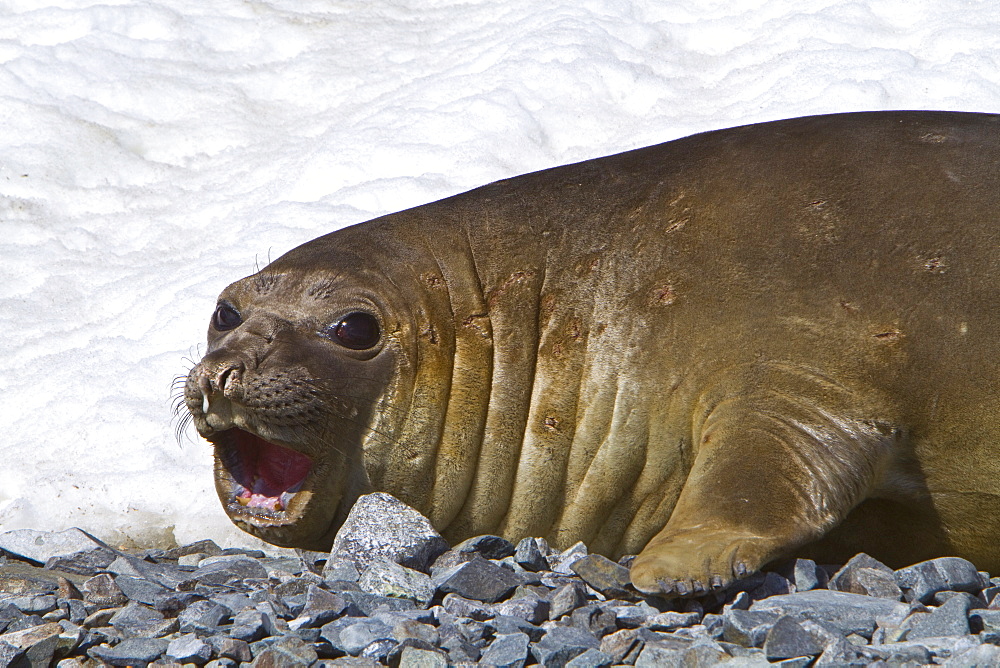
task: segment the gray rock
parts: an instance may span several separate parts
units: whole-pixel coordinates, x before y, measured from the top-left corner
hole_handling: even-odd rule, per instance
[[[502,635],[518,633],[523,633],[527,635],[532,642],[536,642],[544,636],[546,630],[527,621],[518,617],[500,615],[493,618],[487,624],[490,628],[494,630],[495,635]]]
[[[382,596],[409,599],[424,607],[430,602],[434,595],[434,587],[429,576],[413,569],[408,568],[384,558],[378,558],[370,563],[365,569],[358,582],[363,591]]]
[[[971,604],[975,599],[967,593],[950,599],[930,613],[915,613],[905,620],[901,628],[908,629],[905,639],[910,640],[917,640],[930,637],[959,636],[969,635],[970,631],[968,615]]]
[[[455,593],[466,598],[491,603],[498,601],[512,592],[522,582],[515,574],[475,554],[471,560],[452,569],[443,574],[437,584],[438,591],[445,593]]]
[[[446,657],[441,652],[416,648],[411,646],[403,648],[399,659],[398,668],[447,668],[448,663]]]
[[[793,564],[790,578],[798,592],[807,591],[827,586],[828,578],[825,571],[817,566],[814,561],[807,559],[796,559]]]
[[[107,567],[107,571],[117,575],[124,575],[146,579],[172,590],[177,588],[180,584],[189,580],[189,574],[177,568],[163,564],[155,564],[136,557],[120,553],[115,560]]]
[[[379,556],[408,567],[425,573],[435,557],[449,549],[447,542],[433,528],[428,520],[415,510],[384,492],[360,496],[354,505],[334,541],[330,556],[350,559],[363,569]]]
[[[4,633],[0,638],[0,646],[8,646],[13,648],[17,651],[8,650],[4,653],[11,655],[13,661],[22,656],[25,661],[32,666],[48,666],[60,645],[60,637],[63,633],[63,628],[57,623],[48,623],[22,630]]]
[[[135,602],[131,602],[117,611],[110,619],[108,623],[125,636],[143,636],[152,637],[161,635],[160,631],[164,629],[165,623],[169,623],[161,612]]]
[[[392,628],[380,620],[374,619],[362,619],[341,628],[336,636],[337,642],[330,641],[335,647],[348,654],[356,656],[362,652],[365,648],[380,640],[393,640]]]
[[[590,648],[599,649],[601,643],[590,633],[574,627],[562,627],[556,626],[548,630],[545,636],[531,647],[531,653],[539,663],[547,667],[555,666],[560,668],[572,659]]]
[[[236,614],[233,619],[233,625],[228,634],[233,638],[247,642],[252,642],[267,636],[276,635],[278,631],[273,615],[254,609],[246,609]]]
[[[665,666],[679,666],[683,665],[683,659],[686,648],[682,649],[651,644],[647,644],[641,650],[634,664],[638,668],[661,668]]]
[[[771,612],[827,622],[837,628],[844,636],[855,633],[870,639],[877,618],[897,616],[901,619],[909,612],[909,607],[904,603],[856,594],[824,590],[815,590],[773,597],[753,603],[750,611]]]
[[[686,613],[669,611],[654,615],[646,619],[645,624],[648,628],[657,631],[665,631],[669,632],[681,628],[693,626],[701,621],[702,615],[696,612],[688,612]]]
[[[295,635],[284,635],[270,640],[265,648],[258,652],[252,664],[254,668],[304,668],[314,663],[318,657],[314,648]]]
[[[326,562],[322,574],[323,579],[327,581],[353,582],[357,582],[360,576],[360,572],[353,561],[344,557],[335,557],[331,555]]]
[[[207,634],[217,633],[219,626],[226,622],[232,615],[232,611],[227,607],[210,600],[198,600],[193,602],[177,616],[179,630],[183,633],[190,633],[195,632]]]
[[[229,556],[222,555],[203,560],[195,571],[190,574],[191,578],[205,585],[221,585],[230,586],[238,584],[247,579],[264,579],[268,577],[266,569],[257,561],[241,555],[235,555]]]
[[[723,638],[728,642],[748,647],[761,647],[768,633],[781,616],[780,612],[767,610],[743,610],[730,608],[723,613]]]
[[[566,663],[564,668],[606,668],[612,665],[612,658],[598,649],[591,648],[578,655]]]
[[[626,598],[634,596],[635,592],[630,590],[630,581],[628,569],[612,561],[601,555],[594,554],[581,557],[568,566],[571,571],[579,575],[592,588],[608,598]]]
[[[570,622],[572,626],[579,628],[592,634],[597,638],[601,638],[608,633],[617,630],[616,617],[613,612],[595,604],[591,604],[575,609],[570,616]]]
[[[515,554],[515,547],[513,543],[499,536],[491,535],[481,535],[463,541],[454,547],[453,549],[459,552],[474,552],[486,559],[495,560],[499,560]]]
[[[247,642],[221,635],[211,636],[206,640],[212,648],[214,654],[220,658],[230,659],[237,662],[247,663],[252,660],[251,648]]]
[[[549,555],[548,557],[549,569],[555,573],[567,575],[572,573],[571,566],[578,560],[588,555],[588,547],[582,542],[578,542],[562,552]]]
[[[602,638],[599,647],[600,651],[609,656],[614,664],[625,664],[634,663],[645,643],[635,629],[623,629],[607,635]]]
[[[0,641],[0,667],[5,668],[29,668],[32,664],[25,656],[24,650]]]
[[[85,601],[100,608],[117,607],[123,606],[128,602],[128,598],[117,584],[111,575],[105,573],[96,575],[86,580],[82,586],[82,593]]]
[[[444,610],[457,617],[467,617],[479,621],[484,621],[493,617],[496,613],[495,608],[481,602],[466,598],[453,593],[445,594],[440,605]]]
[[[884,564],[864,553],[858,553],[830,578],[828,587],[832,590],[898,600],[902,598],[902,593],[896,581],[896,575],[894,571]]]
[[[758,585],[754,587],[748,592],[751,598],[755,600],[772,596],[793,593],[795,590],[794,585],[786,578],[775,572],[766,572]]]
[[[19,529],[0,533],[0,550],[43,565],[54,557],[62,557],[97,551],[105,565],[112,563],[118,552],[90,534],[77,528],[71,528],[60,532],[37,531],[30,529]]]
[[[548,568],[548,562],[545,555],[539,547],[538,539],[527,537],[520,540],[515,549],[514,556],[514,561],[524,568],[529,571],[540,571]]]
[[[188,633],[171,640],[168,645],[165,654],[168,659],[182,663],[191,663],[202,665],[208,662],[212,655],[212,647],[192,633]]]
[[[956,557],[944,557],[923,562],[896,571],[896,581],[903,591],[905,600],[926,603],[931,602],[935,594],[942,591],[961,591],[976,594],[984,587],[984,583],[974,565],[969,561]]]
[[[130,600],[148,605],[154,605],[159,599],[172,593],[172,591],[154,582],[140,578],[121,575],[115,578],[114,582],[122,593]]]
[[[388,597],[361,591],[341,591],[340,595],[362,614],[369,616],[373,615],[379,610],[399,611],[412,610],[416,608],[416,604],[413,600]]]
[[[343,614],[348,606],[348,601],[342,596],[329,592],[314,585],[309,585],[305,595],[305,602],[296,619],[288,622],[291,629],[308,628],[317,628],[329,622]]]
[[[969,649],[953,655],[940,664],[948,668],[978,668],[990,666],[1000,666],[1000,647],[994,644],[984,644]]]
[[[585,588],[580,583],[574,582],[561,587],[552,594],[550,601],[549,619],[556,620],[565,615],[570,613],[577,608],[585,604],[586,600]]]
[[[788,659],[798,657],[819,655],[823,650],[823,646],[796,620],[789,616],[783,616],[771,627],[766,636],[763,646],[765,656],[770,661]]]
[[[606,605],[607,609],[615,613],[618,621],[618,625],[624,628],[635,628],[645,624],[646,620],[651,617],[660,614],[658,610],[650,605],[645,601],[641,601],[633,604],[615,604],[609,601]]]
[[[221,555],[223,551],[215,542],[209,539],[196,541],[196,542],[166,550],[163,556],[168,559],[178,559],[183,556],[195,554],[202,554],[208,557]]]
[[[544,599],[533,593],[527,593],[492,605],[492,611],[496,615],[519,617],[533,624],[539,624],[549,619],[551,607],[550,601]]]
[[[165,652],[169,642],[159,638],[130,638],[124,640],[113,648],[105,646],[97,646],[89,649],[88,654],[92,657],[113,666],[143,666],[157,659]]]
[[[523,633],[513,633],[509,634],[498,635],[480,657],[480,663],[501,668],[520,668],[524,666],[528,658],[529,637]]]

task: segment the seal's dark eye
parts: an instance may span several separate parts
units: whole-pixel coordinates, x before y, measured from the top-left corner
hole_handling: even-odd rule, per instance
[[[380,336],[380,331],[378,320],[371,314],[364,312],[355,312],[347,315],[330,329],[337,342],[348,348],[356,350],[370,349],[378,343]]]
[[[219,331],[227,331],[235,328],[242,324],[242,318],[240,314],[236,309],[226,302],[221,302],[217,307],[212,317],[212,324],[215,329]]]

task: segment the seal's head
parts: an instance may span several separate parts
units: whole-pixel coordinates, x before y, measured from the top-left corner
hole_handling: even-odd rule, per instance
[[[400,324],[390,281],[350,249],[338,249],[320,239],[286,255],[258,273],[230,285],[220,296],[209,327],[207,355],[189,372],[183,397],[199,433],[215,446],[216,487],[226,512],[240,528],[275,544],[326,550],[356,497],[371,490],[364,460],[365,443],[380,440],[380,417],[391,413],[393,387],[408,356],[401,341],[409,328]]]

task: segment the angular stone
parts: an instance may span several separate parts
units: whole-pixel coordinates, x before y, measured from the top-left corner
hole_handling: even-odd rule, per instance
[[[113,666],[126,666],[145,665],[157,659],[165,652],[169,642],[159,638],[130,638],[124,640],[113,648],[105,646],[96,646],[89,649],[88,654],[92,657]]]
[[[61,625],[57,623],[48,623],[23,630],[10,632],[0,635],[0,645],[6,645],[17,649],[13,656],[23,655],[24,659],[32,666],[48,666],[60,644],[60,636],[64,631]]]
[[[394,620],[387,619],[388,615],[378,618],[392,628],[392,638],[400,644],[410,641],[419,641],[419,643],[411,643],[415,646],[421,646],[432,647],[439,642],[439,634],[436,628],[432,625],[408,619]]]
[[[549,628],[545,636],[531,647],[531,653],[540,664],[547,666],[562,666],[573,658],[590,648],[599,649],[601,643],[590,633],[574,627],[557,627]]]
[[[237,585],[247,579],[266,579],[268,575],[266,570],[258,561],[239,555],[213,557],[203,560],[195,571],[190,574],[192,578],[205,585],[224,585],[228,586]]]
[[[164,557],[171,559],[178,559],[183,556],[195,554],[203,554],[208,557],[221,555],[224,551],[215,542],[210,539],[207,539],[169,549],[164,552]]]
[[[599,648],[601,652],[611,657],[613,664],[621,664],[634,663],[645,643],[635,629],[623,629],[605,636],[601,640]]]
[[[684,665],[684,656],[686,648],[682,649],[678,648],[661,646],[653,644],[647,644],[641,650],[634,664],[638,668],[661,668],[667,666],[680,666]]]
[[[129,576],[121,575],[115,578],[114,582],[122,593],[130,600],[148,605],[154,605],[160,599],[173,593],[173,592],[158,584],[141,578],[137,578]]]
[[[758,611],[734,609],[727,609],[723,615],[723,637],[725,641],[747,647],[760,647],[763,643],[767,634],[780,617],[779,613],[771,611]]]
[[[564,664],[565,668],[606,668],[612,665],[612,658],[598,649],[590,648],[583,652]]]
[[[897,616],[900,620],[909,612],[909,605],[887,599],[827,590],[814,590],[769,598],[753,603],[750,610],[760,612],[770,612],[826,622],[835,627],[844,635],[856,633],[866,638],[870,638],[876,622],[876,618]]]
[[[532,642],[536,642],[542,638],[546,631],[544,629],[518,617],[506,616],[500,616],[495,617],[488,622],[488,626],[494,630],[495,636],[518,633],[523,633],[527,635]]]
[[[1000,646],[993,644],[983,644],[958,653],[954,654],[942,664],[948,668],[978,668],[988,666],[1000,666]]]
[[[782,616],[770,629],[767,634],[763,645],[764,653],[768,661],[773,661],[805,656],[817,656],[823,651],[823,646],[796,620],[789,616]]]
[[[548,561],[540,548],[536,538],[527,537],[519,541],[515,549],[514,556],[514,561],[524,568],[529,571],[539,571],[548,569]]]
[[[311,645],[294,635],[285,635],[269,640],[265,648],[257,654],[252,665],[255,668],[305,668],[313,664],[318,658],[317,653]]]
[[[479,621],[484,621],[491,618],[496,614],[495,609],[481,602],[466,598],[453,593],[449,593],[444,596],[440,605],[444,610],[457,617],[467,617]]]
[[[828,586],[832,590],[898,600],[902,599],[902,593],[896,581],[896,574],[889,567],[864,553],[859,553],[853,557],[839,570],[831,577]]]
[[[232,611],[227,607],[210,600],[198,600],[193,602],[177,616],[180,631],[184,633],[195,632],[205,634],[213,634],[218,632],[218,627],[227,622],[232,615]]]
[[[619,626],[626,628],[635,628],[645,624],[646,620],[651,617],[660,614],[658,610],[650,605],[645,601],[640,601],[636,603],[624,605],[611,602],[606,603],[607,609],[613,611],[617,618]]]
[[[437,585],[438,590],[443,593],[455,593],[466,598],[491,603],[498,601],[505,597],[522,582],[516,574],[476,555],[471,560],[452,569],[443,574]]]
[[[138,603],[131,602],[113,614],[108,623],[125,636],[141,636],[156,635],[166,621],[165,616],[158,611]]]
[[[550,602],[549,618],[554,621],[583,605],[586,601],[586,597],[584,588],[579,582],[574,582],[561,587],[553,593]]]
[[[371,562],[360,577],[358,583],[362,590],[382,596],[409,599],[414,601],[422,607],[426,606],[434,596],[434,588],[429,576],[413,569],[407,568],[384,558],[380,558]]]
[[[498,635],[480,657],[480,663],[501,668],[520,668],[524,666],[528,658],[529,637],[523,633],[513,633],[504,635]]]
[[[827,586],[828,578],[825,571],[819,568],[813,560],[799,558],[795,560],[793,564],[790,578],[795,586],[797,592],[807,591]]]
[[[588,550],[585,544],[581,541],[559,553],[549,555],[548,560],[551,571],[558,574],[570,575],[574,572],[571,569],[572,565],[578,560],[588,555]]]
[[[474,552],[486,559],[494,560],[499,560],[512,555],[515,553],[515,546],[508,540],[498,536],[492,535],[481,535],[463,541],[454,547],[453,549],[459,552]]]
[[[322,576],[325,581],[344,582],[357,582],[360,577],[360,573],[354,562],[347,558],[330,556],[326,561],[322,572]]]
[[[655,631],[663,631],[670,632],[681,628],[694,626],[700,622],[702,615],[696,612],[691,612],[685,613],[668,611],[668,612],[659,613],[648,618],[645,623],[647,627]]]
[[[289,622],[289,626],[293,629],[319,627],[342,615],[348,606],[347,600],[342,596],[329,592],[314,585],[309,585],[306,592],[304,604],[297,618]]]
[[[125,554],[120,554],[106,569],[116,575],[125,575],[149,580],[172,590],[177,589],[178,585],[189,580],[189,574],[176,567],[153,563]]]
[[[398,668],[447,668],[448,664],[447,658],[441,652],[429,650],[408,646],[403,649],[400,655]]]
[[[351,559],[362,570],[377,557],[383,557],[406,567],[425,572],[436,557],[449,549],[448,544],[420,513],[390,495],[383,493],[375,493],[359,497],[334,540],[331,556]]]
[[[123,606],[128,602],[128,598],[110,575],[105,573],[88,578],[82,585],[84,601],[101,608],[118,607]]]
[[[207,641],[212,648],[214,654],[220,658],[230,659],[234,661],[243,663],[250,662],[252,658],[251,648],[247,642],[221,635],[208,637]]]
[[[533,593],[527,593],[492,605],[493,614],[521,618],[533,624],[539,624],[549,619],[551,606],[550,601],[544,599]]]
[[[601,638],[608,633],[617,630],[616,617],[613,612],[598,605],[591,604],[575,609],[570,616],[571,625],[591,633],[597,638]]]
[[[902,628],[907,629],[906,640],[916,640],[932,637],[955,636],[964,636],[970,633],[968,613],[971,605],[975,599],[970,595],[964,594],[950,599],[930,613],[914,613],[903,623]]]
[[[905,600],[930,603],[936,593],[943,591],[960,591],[976,594],[983,588],[984,583],[974,565],[969,561],[956,557],[942,557],[913,565],[896,571],[896,581],[903,591]]]
[[[358,613],[368,616],[373,616],[378,610],[397,611],[412,610],[416,608],[416,604],[413,600],[388,597],[361,591],[343,591],[339,594],[349,602],[348,613],[353,615]],[[352,612],[351,606],[357,610]]]
[[[575,560],[569,567],[571,571],[579,575],[592,588],[608,598],[627,598],[635,595],[635,591],[630,591],[630,579],[628,569],[598,554],[591,554]]]
[[[0,533],[0,550],[43,565],[52,558],[97,551],[105,565],[112,563],[118,552],[90,534],[77,528],[71,528],[60,532],[39,531],[30,529],[19,529]]]
[[[236,614],[233,620],[233,625],[228,634],[233,638],[247,642],[252,642],[267,636],[275,635],[279,632],[273,616],[269,613],[264,613],[255,609],[246,609]]]
[[[202,665],[210,660],[212,655],[212,647],[192,633],[188,633],[180,636],[170,641],[166,650],[166,658],[182,664],[191,663]]]
[[[335,643],[331,641],[335,648],[355,656],[361,653],[367,647],[379,640],[393,640],[392,628],[383,622],[375,619],[362,619],[340,629]]]

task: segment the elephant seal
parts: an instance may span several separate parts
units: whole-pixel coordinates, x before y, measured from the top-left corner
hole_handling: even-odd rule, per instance
[[[944,554],[961,555],[990,570],[1000,569],[1000,144],[1000,116],[973,113],[887,112],[808,117],[704,133],[660,145],[524,175],[334,232],[304,244],[222,292],[209,329],[207,354],[189,373],[184,398],[199,432],[215,446],[217,490],[235,524],[271,543],[325,550],[358,495],[375,490],[389,492],[422,512],[451,541],[483,533],[545,537],[558,548],[578,540],[611,557],[636,552],[631,578],[641,591],[685,596],[715,589],[793,552],[833,561],[864,550],[892,565]]]

